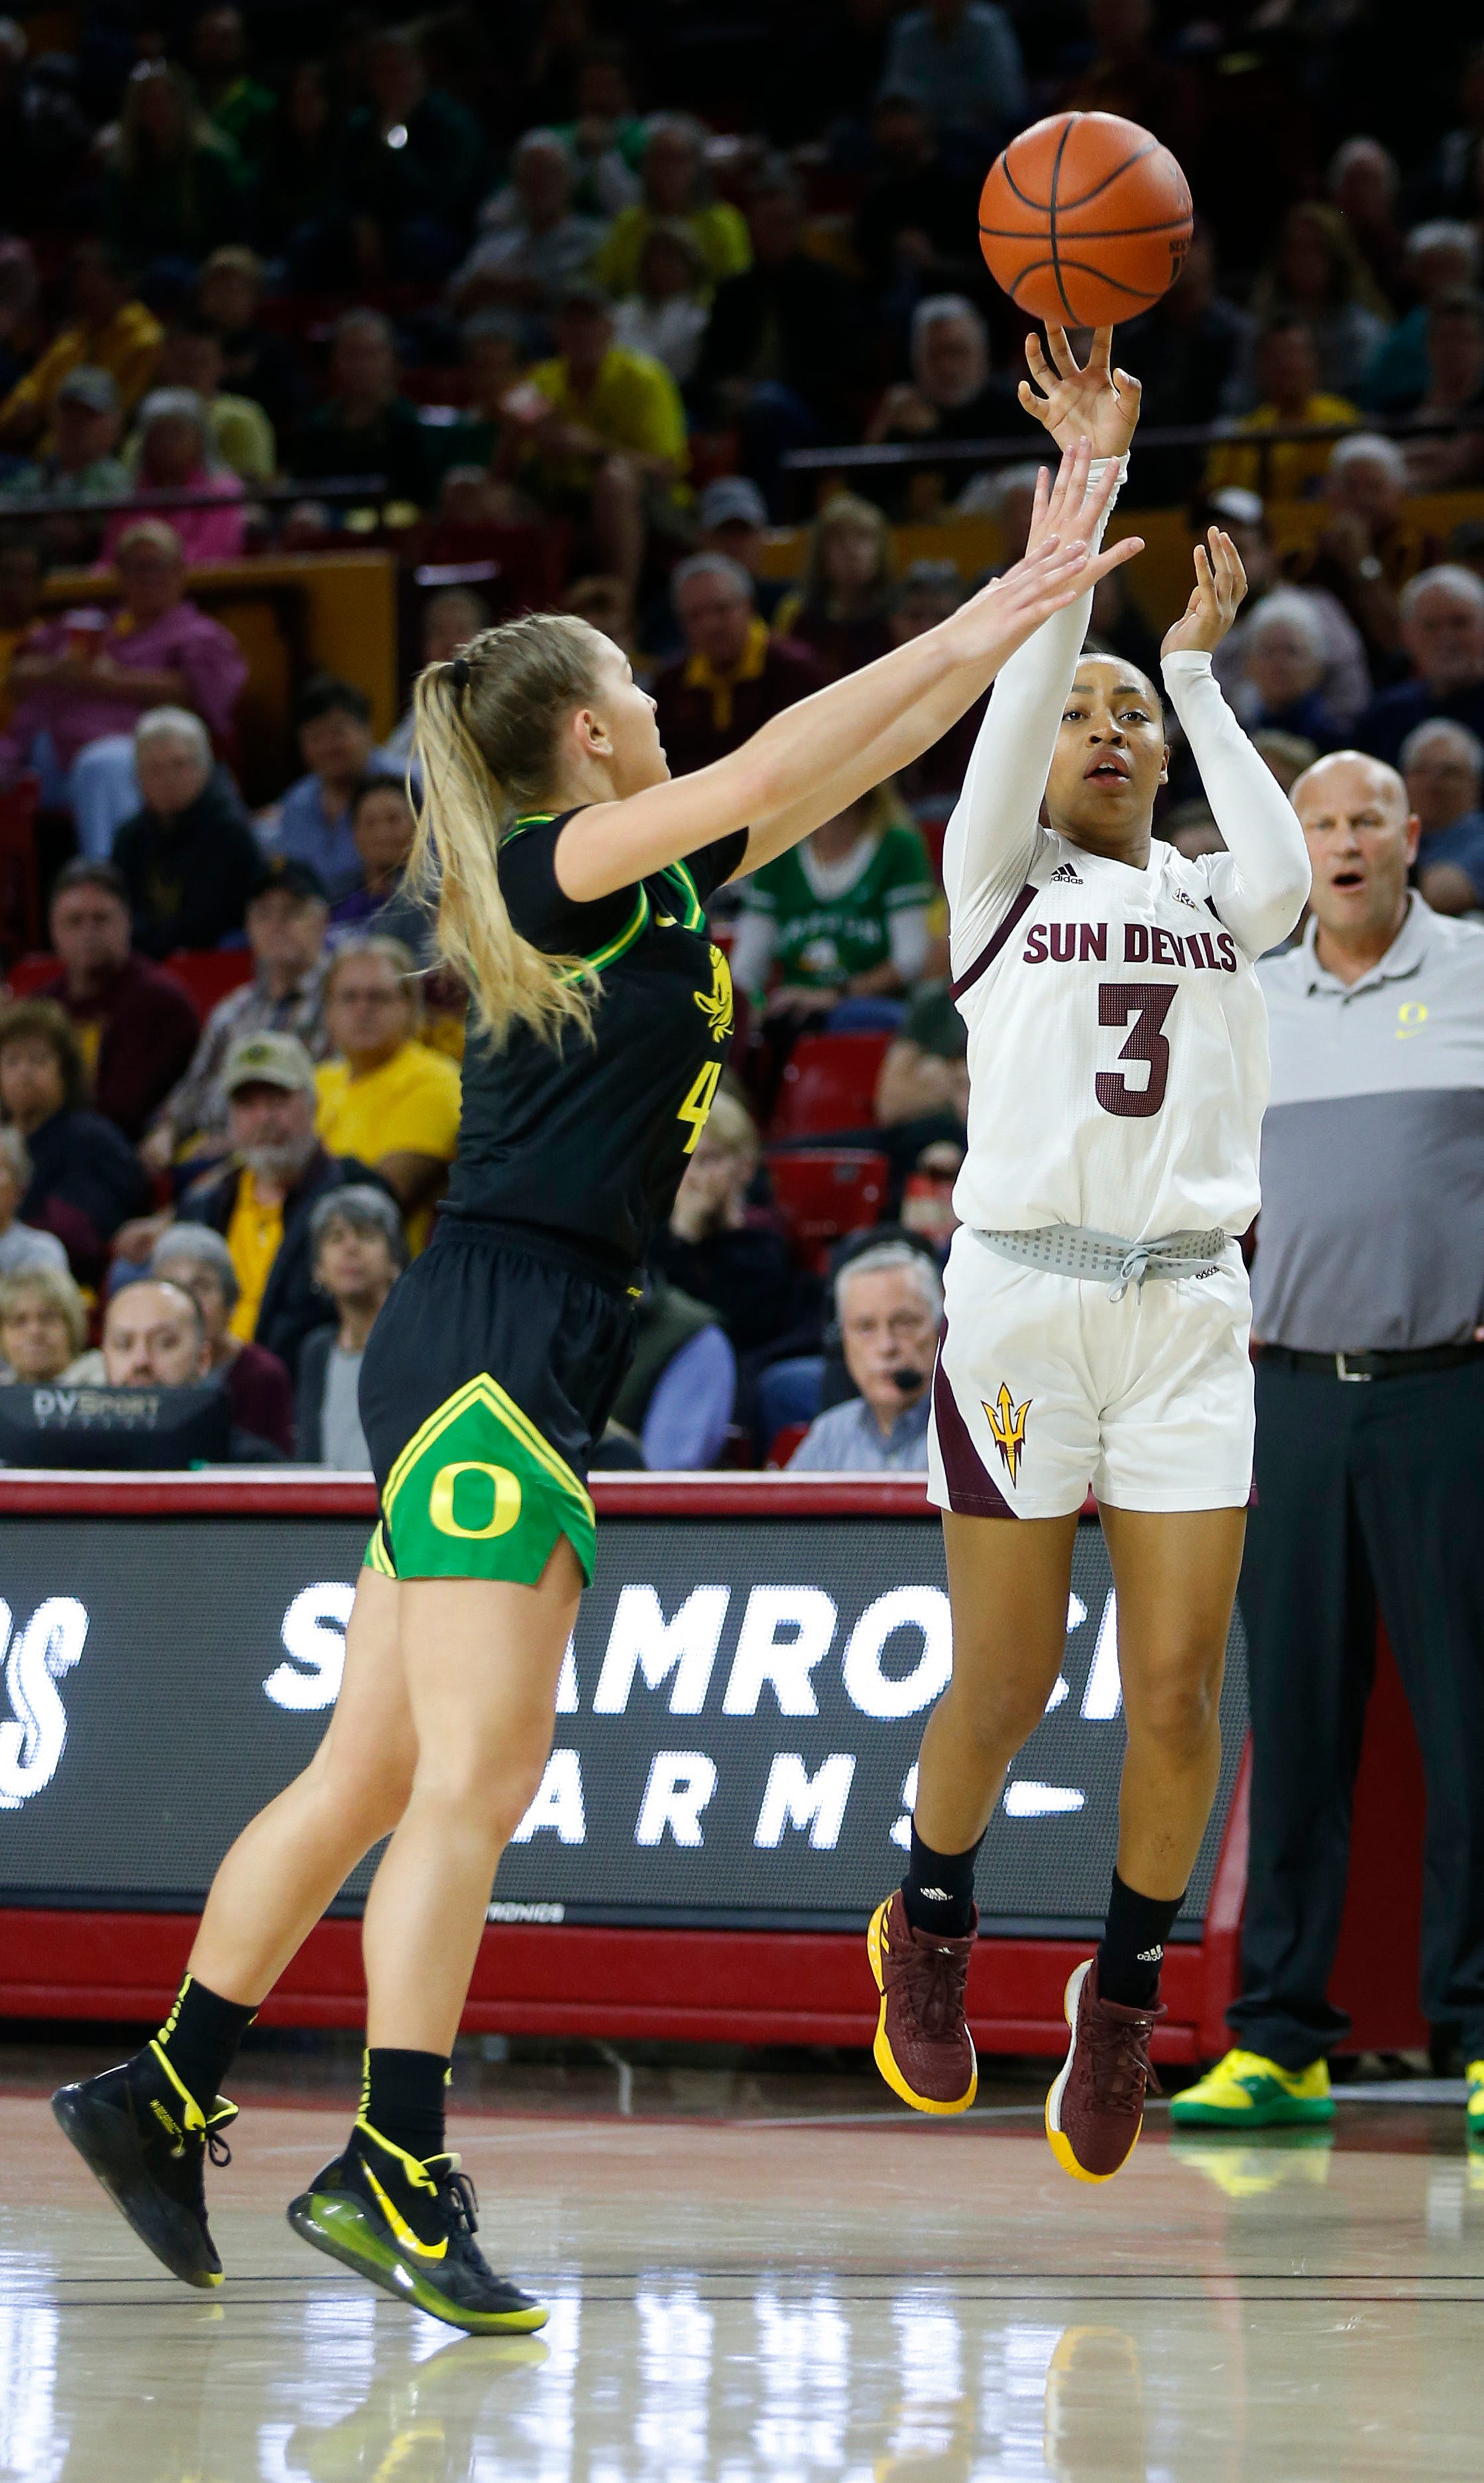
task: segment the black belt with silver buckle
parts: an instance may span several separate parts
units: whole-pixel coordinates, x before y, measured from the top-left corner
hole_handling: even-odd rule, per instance
[[[1266,1345],[1259,1347],[1259,1357],[1296,1372],[1352,1382],[1440,1373],[1484,1358],[1484,1342],[1467,1342],[1423,1348],[1353,1353],[1318,1353]]]

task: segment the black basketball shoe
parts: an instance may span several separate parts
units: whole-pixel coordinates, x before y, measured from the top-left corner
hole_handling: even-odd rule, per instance
[[[62,2087],[51,2099],[56,2121],[142,2241],[172,2274],[197,2288],[211,2289],[223,2283],[223,2268],[207,2225],[203,2181],[204,2157],[221,2166],[231,2159],[222,2132],[237,2116],[238,2106],[219,2096],[206,2113],[175,2075],[158,2043],[152,2042],[127,2062],[89,2080]]]
[[[441,2153],[421,2161],[390,2143],[362,2119],[357,2121],[344,2154],[328,2165],[287,2210],[290,2223],[305,2241],[359,2273],[382,2289],[453,2326],[474,2333],[530,2333],[546,2324],[547,2309],[491,2271],[474,2240],[477,2225],[475,2194],[457,2154]]]

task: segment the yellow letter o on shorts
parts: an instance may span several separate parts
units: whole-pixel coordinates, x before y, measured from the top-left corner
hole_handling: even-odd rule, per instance
[[[429,1515],[435,1528],[445,1535],[466,1539],[485,1539],[504,1535],[514,1529],[521,1514],[522,1495],[518,1476],[504,1467],[474,1461],[465,1461],[444,1465],[436,1476],[429,1496]],[[459,1477],[475,1473],[489,1478],[492,1490],[492,1511],[488,1524],[469,1527],[459,1522],[454,1513],[454,1491]]]

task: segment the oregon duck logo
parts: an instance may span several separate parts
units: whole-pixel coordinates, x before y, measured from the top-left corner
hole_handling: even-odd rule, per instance
[[[707,1018],[712,1037],[717,1043],[724,1042],[730,1032],[733,1019],[733,990],[729,961],[724,951],[713,943],[709,949],[712,972],[712,985],[709,993],[697,989],[694,995],[698,1006]]]
[[[1028,1400],[1017,1407],[1007,1385],[1002,1382],[995,1402],[981,1401],[1002,1460],[1013,1483],[1017,1482],[1019,1466],[1025,1445],[1026,1421],[1032,1401]]]

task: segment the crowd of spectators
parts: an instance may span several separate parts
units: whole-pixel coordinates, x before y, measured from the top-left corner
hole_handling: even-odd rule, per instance
[[[1200,218],[1179,280],[1117,340],[1146,390],[1128,501],[1236,539],[1251,590],[1217,673],[1276,775],[1350,742],[1401,766],[1422,828],[1417,884],[1440,912],[1484,911],[1484,521],[1462,494],[1484,489],[1484,57],[1449,19],[1398,73],[1379,6],[1332,12],[975,0],[756,0],[728,12],[668,0],[532,0],[511,12],[373,13],[80,10],[75,54],[37,54],[25,25],[0,20],[0,786],[30,785],[40,810],[48,957],[0,1007],[0,1368],[35,1387],[175,1370],[228,1398],[233,1453],[363,1463],[354,1386],[368,1329],[406,1255],[425,1245],[456,1141],[464,1017],[411,884],[410,712],[382,746],[365,684],[300,663],[291,684],[295,769],[245,798],[245,649],[203,594],[199,573],[265,551],[384,546],[408,580],[405,681],[521,601],[525,576],[621,644],[652,695],[673,769],[699,769],[812,689],[929,627],[1024,545],[1041,435],[1017,402],[1023,327],[975,248],[975,196],[989,158],[1020,126],[1060,105],[1128,113],[1174,146],[1193,172]],[[948,997],[941,838],[978,725],[976,710],[913,767],[756,876],[716,921],[739,997],[732,1064],[652,1262],[637,1357],[605,1455],[653,1464],[756,1458],[811,1421],[806,1463],[917,1465],[967,1089],[962,1024]],[[834,1125],[807,1135],[873,1173],[872,1225],[823,1241],[798,1211],[789,1084],[814,1038],[865,1037]],[[1148,669],[1158,632],[1123,575],[1099,594],[1094,637]],[[1220,841],[1179,749],[1159,829],[1192,854]],[[202,950],[232,961],[208,989],[180,969]]]

